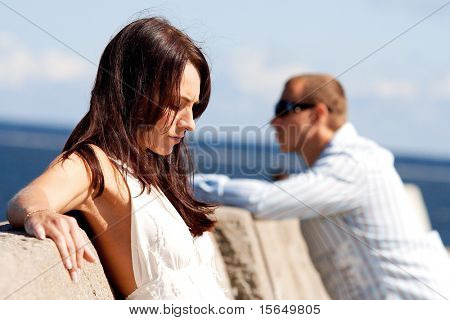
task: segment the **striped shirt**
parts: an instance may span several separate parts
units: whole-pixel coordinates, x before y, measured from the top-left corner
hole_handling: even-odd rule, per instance
[[[437,231],[425,231],[409,202],[401,179],[393,166],[394,160],[392,153],[368,139],[359,136],[351,123],[345,123],[335,134],[313,165],[303,172],[277,182],[269,182],[252,179],[231,179],[224,175],[210,174],[197,174],[194,178],[195,196],[201,200],[218,204],[236,206],[250,210],[257,219],[277,219],[298,218],[302,220],[301,227],[313,263],[318,271],[331,298],[338,299],[450,299],[450,260]]]

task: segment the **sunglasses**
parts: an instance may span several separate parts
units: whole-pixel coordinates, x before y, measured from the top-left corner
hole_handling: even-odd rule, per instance
[[[285,100],[281,100],[276,104],[275,109],[275,117],[283,117],[293,112],[297,112],[315,107],[316,103],[300,103],[290,102]]]

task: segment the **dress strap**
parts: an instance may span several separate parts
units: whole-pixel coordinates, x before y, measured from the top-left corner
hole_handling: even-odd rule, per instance
[[[126,162],[122,162],[121,160],[110,157],[108,157],[110,160],[114,162],[119,166],[120,170],[128,174],[131,174],[134,178],[134,176],[133,172],[129,168]]]

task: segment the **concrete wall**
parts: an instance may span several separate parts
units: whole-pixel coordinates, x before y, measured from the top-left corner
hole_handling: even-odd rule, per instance
[[[409,200],[411,204],[414,211],[413,214],[417,215],[425,232],[431,230],[431,224],[429,218],[428,212],[423,198],[422,193],[419,187],[413,184],[405,184],[405,189]]]
[[[300,232],[298,219],[293,219],[278,221],[254,221],[248,211],[229,207],[222,207],[217,209],[218,226],[215,235],[225,263],[232,288],[234,297],[238,299],[328,299],[327,294],[316,271],[312,265],[303,239]]]
[[[216,264],[220,272],[221,284],[227,290],[229,298],[240,299],[329,299],[327,294],[316,271],[312,265],[299,226],[299,222],[295,219],[279,221],[255,221],[247,210],[228,207],[221,207],[216,210],[218,221],[214,234],[216,250]],[[9,225],[2,225],[0,231],[0,298],[7,299],[108,299],[121,298],[110,285],[100,264],[94,265],[86,263],[80,283],[74,284],[62,264],[56,246],[50,238],[42,241],[28,236],[20,231],[12,231]],[[406,189],[415,209],[414,214],[419,215],[425,230],[430,228],[427,212],[419,188],[407,184]],[[92,237],[89,228],[79,216],[74,215],[83,229]],[[95,253],[94,246],[89,245]],[[85,241],[89,240],[86,234]]]
[[[56,246],[51,239],[39,240],[20,231],[12,231],[9,224],[0,225],[0,299],[114,299],[113,293],[109,285],[101,264],[86,264],[81,276],[81,280],[77,283],[72,282],[69,274],[62,264],[60,256]],[[88,241],[86,233],[83,240]],[[94,248],[89,241],[89,247]]]
[[[311,264],[304,244],[300,234],[298,220],[287,220],[282,222],[264,221],[254,221],[250,213],[236,208],[222,207],[217,209],[218,224],[214,234],[216,250],[216,264],[219,270],[221,283],[230,299],[323,299],[327,297],[319,278]],[[106,299],[123,298],[114,293],[114,288],[109,284],[102,266],[86,263],[79,283],[73,283],[62,263],[56,246],[51,239],[39,240],[18,230],[12,230],[9,224],[3,224],[0,228],[0,297],[4,299]],[[89,246],[97,254],[90,241]],[[88,241],[88,235],[84,234],[85,241]]]

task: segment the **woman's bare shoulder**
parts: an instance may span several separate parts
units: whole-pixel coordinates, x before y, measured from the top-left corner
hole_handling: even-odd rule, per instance
[[[116,196],[120,196],[124,199],[126,199],[127,188],[126,181],[123,175],[119,170],[113,163],[113,160],[107,155],[105,151],[98,146],[93,144],[88,144],[93,150],[100,164],[102,171],[104,179],[105,187],[105,191],[109,194]]]
[[[59,212],[65,212],[76,209],[85,204],[91,198],[94,193],[92,182],[93,178],[92,171],[84,159],[78,153],[74,152],[66,157],[64,152],[57,156],[39,176],[29,183],[28,188],[36,188],[45,192],[48,205],[55,210]],[[108,157],[99,147],[92,146],[96,156],[99,160],[105,176],[105,186],[109,183],[107,178],[113,173],[112,165],[108,164]]]

